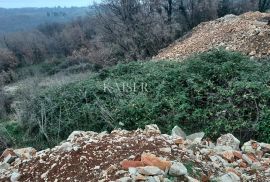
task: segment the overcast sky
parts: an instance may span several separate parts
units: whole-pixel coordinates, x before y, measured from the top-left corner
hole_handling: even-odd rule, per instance
[[[73,6],[78,7],[83,7],[88,6],[94,2],[98,2],[100,0],[0,0],[0,7],[3,8],[13,8],[32,7],[54,7],[58,6],[65,7],[69,7]]]

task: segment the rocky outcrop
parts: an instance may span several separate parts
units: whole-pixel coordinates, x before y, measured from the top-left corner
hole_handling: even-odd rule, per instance
[[[180,127],[175,127],[171,135],[162,134],[156,125],[147,125],[144,130],[140,129],[135,131],[115,130],[110,133],[105,132],[101,133],[78,131],[73,132],[66,141],[53,148],[37,152],[32,148],[18,149],[17,150],[7,149],[0,158],[0,181],[91,181],[96,182],[119,181],[117,182],[140,181],[158,182],[187,181],[193,182],[200,181],[220,181],[224,182],[247,181],[270,181],[270,169],[269,171],[270,159],[269,144],[261,143],[254,141],[250,141],[244,144],[240,149],[238,140],[231,134],[222,135],[215,143],[204,139],[204,133],[198,133],[190,135],[186,135]]]
[[[213,21],[207,22],[202,23],[196,27],[187,35],[168,47],[160,51],[158,55],[153,59],[180,59],[188,57],[193,54],[207,51],[214,48],[222,47],[228,50],[241,52],[252,57],[259,58],[270,57],[270,27],[264,19],[270,17],[270,13],[250,12],[239,16],[231,15],[226,15],[226,16]]]

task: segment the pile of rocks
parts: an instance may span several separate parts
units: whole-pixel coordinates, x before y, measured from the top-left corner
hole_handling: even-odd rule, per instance
[[[32,148],[21,149],[17,150],[7,149],[2,155],[0,159],[0,181],[88,181],[99,182],[116,181],[120,182],[139,181],[159,182],[188,181],[192,182],[201,181],[217,181],[226,182],[249,181],[270,181],[270,145],[253,141],[246,142],[240,149],[240,141],[231,134],[227,134],[223,135],[214,143],[208,139],[204,139],[204,133],[202,132],[186,136],[182,129],[176,126],[172,131],[171,135],[162,134],[156,125],[147,125],[144,130],[140,129],[135,131],[115,130],[109,134],[105,132],[101,133],[77,131],[73,132],[66,141],[53,148],[37,152]]]
[[[160,53],[153,59],[179,59],[187,57],[195,53],[204,52],[217,47],[222,47],[228,50],[241,52],[252,57],[261,58],[270,56],[270,26],[268,25],[269,13],[250,12],[239,16],[231,15],[227,15],[214,21],[202,23],[196,27],[187,35],[168,47],[160,51]]]

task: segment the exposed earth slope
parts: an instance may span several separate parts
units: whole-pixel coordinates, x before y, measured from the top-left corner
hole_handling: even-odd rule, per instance
[[[192,182],[201,181],[208,181],[212,180],[226,182],[249,181],[270,181],[269,155],[270,145],[253,141],[248,142],[243,145],[241,152],[239,147],[240,141],[230,134],[222,135],[214,144],[208,139],[203,139],[204,133],[202,132],[187,136],[178,126],[174,128],[171,135],[162,134],[156,125],[147,125],[144,130],[140,129],[135,131],[115,130],[109,134],[105,132],[101,133],[77,131],[72,133],[67,140],[58,146],[43,151],[37,152],[32,148],[20,149],[14,150],[8,149],[1,155],[0,172],[0,181],[55,181],[91,181],[95,182],[116,181],[120,182],[137,181],[146,181],[157,182],[164,181],[168,182],[173,181],[188,181]]]
[[[160,53],[153,59],[173,59],[184,58],[196,53],[204,52],[217,47],[223,47],[228,50],[237,51],[241,52],[245,54],[259,58],[270,56],[270,25],[268,24],[270,19],[270,13],[250,12],[239,16],[231,15],[226,16],[213,21],[202,23],[196,27],[189,33],[184,37],[174,43],[168,47],[160,51]]]

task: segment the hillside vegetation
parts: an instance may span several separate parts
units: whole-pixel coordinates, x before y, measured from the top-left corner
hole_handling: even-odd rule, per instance
[[[31,143],[36,149],[54,145],[66,138],[74,130],[98,131],[111,130],[115,128],[135,129],[151,123],[157,124],[163,132],[169,132],[173,126],[179,125],[189,133],[203,130],[209,137],[214,138],[223,133],[233,133],[243,141],[253,138],[262,141],[269,142],[269,116],[270,112],[269,108],[270,94],[269,88],[270,74],[270,63],[266,61],[257,62],[238,53],[228,52],[221,50],[212,50],[214,51],[194,56],[180,63],[176,61],[146,62],[134,62],[127,64],[120,64],[116,66],[102,71],[86,80],[61,86],[54,87],[40,91],[26,103],[22,103],[20,108],[22,112],[20,125],[11,124],[5,127],[15,136],[22,131],[27,131],[18,141],[17,145],[23,145]],[[123,89],[122,84],[134,85],[138,86],[136,90],[127,88]],[[142,83],[146,85],[143,90],[139,87]]]

